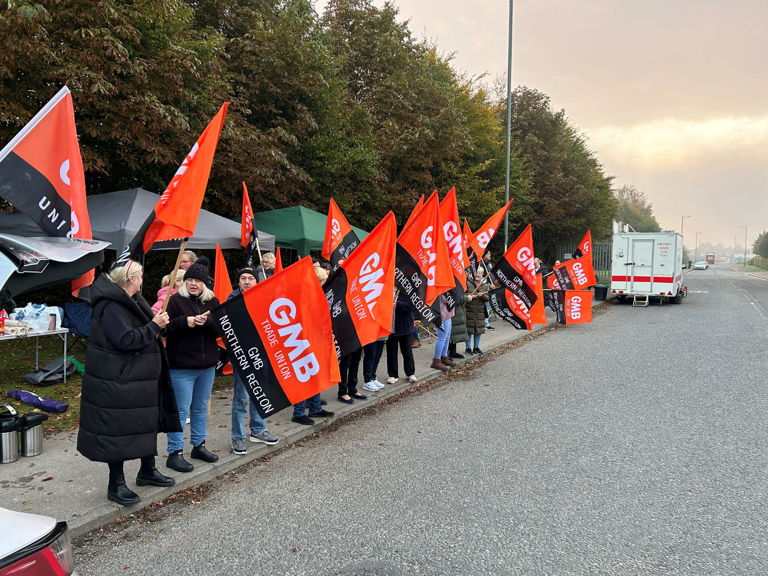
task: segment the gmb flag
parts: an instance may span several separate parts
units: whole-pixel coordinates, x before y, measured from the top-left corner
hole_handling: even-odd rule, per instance
[[[510,201],[487,220],[475,233],[468,245],[472,250],[477,260],[479,261],[492,238],[493,238],[503,220],[505,215],[514,199],[510,199]]]
[[[591,257],[591,250],[592,246],[591,237],[591,231],[588,229],[582,241],[574,252],[573,257],[577,259],[588,256]]]
[[[434,323],[438,328],[442,326],[440,315],[430,308],[437,296],[455,287],[454,277],[451,269],[448,251],[442,229],[437,193],[433,193],[422,209],[411,221],[410,225],[401,232],[396,244],[395,287],[407,296],[407,300],[416,317],[428,323]]]
[[[582,290],[596,284],[596,280],[592,262],[592,257],[590,255],[577,259],[572,259],[562,263],[554,267],[554,275],[557,281],[555,285],[561,290]]]
[[[531,225],[528,225],[523,232],[509,248],[493,269],[493,273],[504,287],[521,299],[526,308],[530,309],[537,300],[536,285],[538,280],[535,270]]]
[[[360,243],[359,239],[351,227],[333,199],[331,197],[327,220],[323,246],[321,255],[330,262],[332,267],[336,270],[339,260],[348,258],[352,252]]]
[[[246,256],[246,266],[250,267],[254,267],[254,255],[258,255],[258,232],[253,223],[253,212],[252,207],[245,182],[243,182],[243,197],[241,227],[241,238],[240,245],[245,248]]]
[[[310,258],[306,258],[273,276],[269,282],[260,283],[211,311],[214,324],[228,351],[233,367],[238,373],[260,415],[265,417],[291,405],[303,401],[340,381],[339,368],[334,344],[329,310]]]
[[[498,316],[511,324],[518,330],[531,330],[531,316],[529,310],[519,297],[503,287],[490,290],[489,297],[489,303]]]
[[[323,287],[331,316],[331,321],[339,357],[343,357],[367,344],[391,333],[394,296],[396,221],[391,211],[331,276]]]
[[[592,306],[593,292],[589,291],[575,290],[555,290],[550,293],[551,305],[557,316],[557,321],[562,324],[568,324],[591,323],[592,319]]]

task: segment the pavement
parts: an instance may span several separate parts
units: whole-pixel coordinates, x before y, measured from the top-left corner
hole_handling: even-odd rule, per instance
[[[59,433],[43,440],[43,454],[0,466],[0,506],[17,511],[46,515],[68,522],[74,538],[185,489],[211,480],[294,443],[348,416],[400,393],[410,387],[419,386],[441,374],[430,367],[433,354],[433,340],[423,342],[421,347],[413,350],[418,382],[410,385],[401,373],[399,382],[375,393],[358,390],[369,397],[349,405],[337,401],[336,385],[321,394],[328,404],[324,407],[336,414],[331,418],[315,418],[315,425],[307,426],[291,422],[292,409],[285,409],[267,420],[267,429],[281,440],[277,445],[270,446],[248,442],[248,454],[239,456],[230,452],[231,403],[232,389],[213,391],[207,430],[206,447],[220,457],[216,463],[209,464],[189,458],[190,446],[185,447],[185,457],[195,465],[194,471],[182,474],[165,468],[166,439],[164,434],[158,435],[158,456],[155,461],[161,472],[176,479],[175,487],[137,487],[134,482],[139,464],[139,460],[126,462],[125,473],[129,486],[143,497],[136,506],[122,507],[106,500],[108,471],[105,464],[92,462],[79,454],[76,448],[77,429]],[[518,331],[503,321],[493,322],[494,331],[486,331],[482,338],[481,347],[486,353],[527,336],[532,332]],[[378,368],[379,381],[386,382],[386,349]],[[554,314],[548,309],[548,326],[534,326],[533,334],[555,323]],[[474,356],[456,362],[473,362]],[[187,425],[184,442],[189,445]],[[402,357],[399,365],[402,371]]]

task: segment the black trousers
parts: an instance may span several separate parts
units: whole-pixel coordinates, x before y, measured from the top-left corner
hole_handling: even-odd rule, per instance
[[[141,471],[151,472],[155,465],[155,455],[141,457]],[[124,474],[123,473],[124,461],[120,461],[116,462],[112,462],[108,463],[110,473],[110,477]]]
[[[341,380],[338,385],[338,396],[357,394],[358,375],[360,362],[362,357],[363,349],[361,348],[341,358],[339,361],[340,376]]]
[[[403,358],[404,371],[406,376],[412,376],[415,372],[415,366],[413,356],[412,347],[413,335],[409,334],[398,336],[393,334],[389,336],[386,344],[387,352],[387,366],[388,376],[398,378],[398,345]]]

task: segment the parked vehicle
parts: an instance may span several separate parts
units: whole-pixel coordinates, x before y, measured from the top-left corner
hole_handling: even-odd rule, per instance
[[[706,261],[698,261],[700,262],[696,262],[694,266],[694,270],[704,270],[708,269],[709,265]]]
[[[706,263],[710,265],[715,264],[715,253],[713,252],[706,252],[705,257]]]
[[[49,517],[18,512],[0,508],[0,576],[65,576],[76,575],[73,563],[72,548],[67,523],[58,521]]]
[[[642,233],[619,230],[618,222],[614,224],[612,272],[610,290],[621,301],[632,295],[634,305],[647,306],[651,297],[672,301],[678,305],[688,293],[683,285],[682,267],[683,238],[674,231],[668,230],[656,233]]]

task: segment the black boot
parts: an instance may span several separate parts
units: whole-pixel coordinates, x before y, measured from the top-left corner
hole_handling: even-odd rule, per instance
[[[448,357],[452,359],[463,359],[465,356],[457,352],[456,348],[456,344],[449,344],[449,352]]]
[[[205,462],[211,463],[216,462],[219,458],[218,456],[212,453],[205,448],[205,440],[198,445],[199,446],[194,446],[191,452],[191,457],[197,459],[203,460]]]
[[[108,486],[108,500],[113,501],[123,506],[128,506],[136,504],[140,502],[141,498],[127,487],[123,471],[122,462],[118,463],[109,463],[110,470]]]
[[[166,467],[179,472],[190,472],[194,469],[193,465],[184,459],[182,450],[171,452],[166,461]]]
[[[153,456],[141,459],[141,466],[136,478],[136,484],[139,486],[151,485],[161,487],[169,487],[175,485],[175,480],[171,477],[165,476],[158,471],[155,465],[155,460]]]

